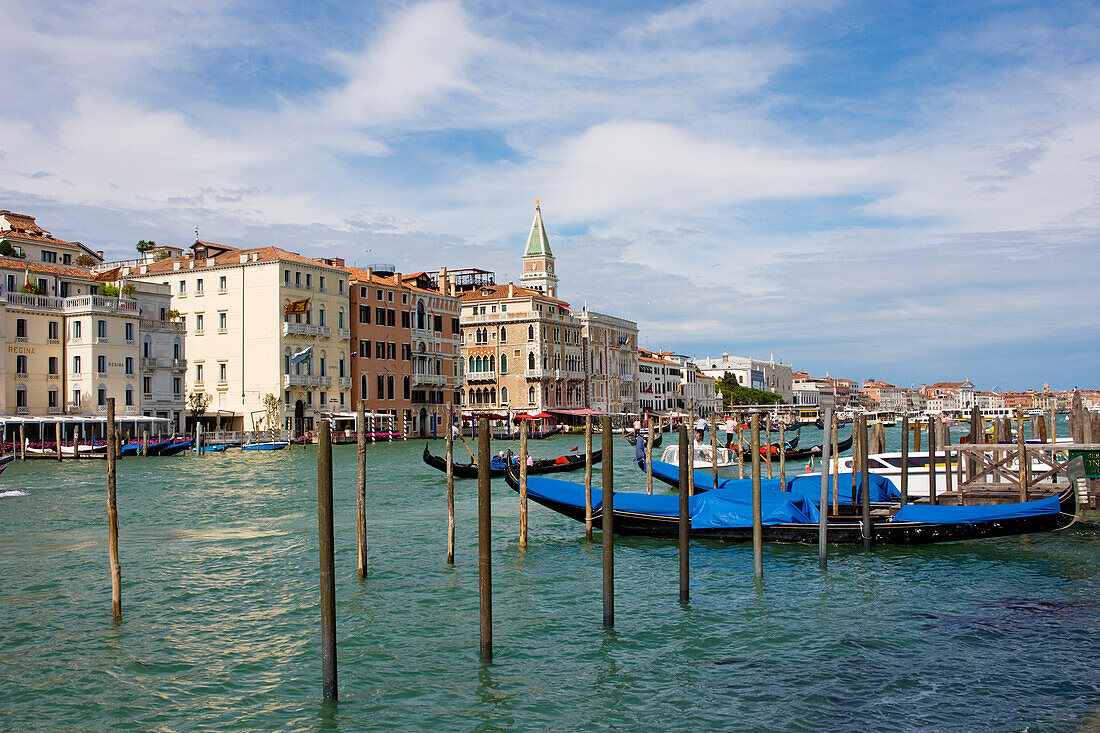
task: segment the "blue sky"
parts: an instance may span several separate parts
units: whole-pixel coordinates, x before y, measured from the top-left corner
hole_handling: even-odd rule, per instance
[[[708,0],[680,3],[291,3],[2,0],[6,43],[0,47],[0,207],[31,213],[52,232],[127,257],[138,238],[186,246],[199,226],[201,237],[238,245],[274,244],[316,255],[340,255],[353,263],[394,262],[403,270],[477,266],[515,278],[536,198],[540,199],[567,300],[638,320],[643,345],[711,356],[721,353],[776,357],[816,374],[879,378],[902,384],[969,378],[983,388],[1095,386],[1100,337],[1094,289],[1100,278],[1100,7],[1096,3]]]

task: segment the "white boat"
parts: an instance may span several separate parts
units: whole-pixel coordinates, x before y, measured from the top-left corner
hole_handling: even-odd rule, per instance
[[[718,474],[720,478],[736,478],[738,470],[737,452],[718,447]],[[703,470],[710,471],[714,463],[714,458],[709,444],[696,442],[693,449],[693,466],[695,470]],[[667,447],[663,452],[660,460],[674,466],[679,466],[679,444]]]
[[[61,450],[63,456],[85,455],[103,453],[106,448],[106,442],[101,443],[72,445],[62,445]],[[25,451],[29,454],[52,456],[56,456],[57,452],[55,447],[51,447],[45,448],[28,446]]]
[[[7,456],[0,456],[0,473],[4,473],[3,472],[9,464],[15,460],[15,455],[9,455]]]

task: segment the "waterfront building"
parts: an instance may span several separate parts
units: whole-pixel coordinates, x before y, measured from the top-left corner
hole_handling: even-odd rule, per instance
[[[943,382],[930,385],[921,385],[920,391],[924,394],[928,402],[926,410],[939,412],[950,411],[969,411],[974,405],[974,399],[975,385],[968,380],[960,382]]]
[[[446,407],[457,403],[460,380],[457,361],[460,335],[458,298],[452,295],[447,270],[443,268],[434,276],[422,272],[404,276],[392,266],[376,265],[365,269],[349,268],[352,341],[352,402],[357,406],[361,400],[368,412],[394,415],[414,434],[427,436],[445,417]]]
[[[639,407],[642,412],[663,412],[676,410],[678,401],[683,367],[675,361],[655,352],[639,348],[638,355],[638,371]]]
[[[539,204],[536,199],[536,210],[523,256],[522,271],[520,286],[536,291],[552,298],[556,298],[558,294],[558,279],[554,271],[555,260],[542,219]]]
[[[695,415],[705,416],[714,411],[722,410],[722,395],[717,389],[717,380],[712,376],[703,374],[690,356],[668,351],[657,351],[655,355],[680,365],[680,379],[673,407],[680,410],[688,410],[694,405]]]
[[[27,262],[83,268],[93,267],[103,261],[103,251],[93,251],[81,243],[58,239],[38,225],[34,217],[0,209],[0,256],[10,256]],[[44,291],[39,294],[66,297],[81,294],[68,291],[66,277],[52,282],[47,278],[47,282],[58,287],[57,291]],[[12,281],[5,283],[7,292],[16,291]]]
[[[901,412],[908,409],[908,391],[880,380],[863,380],[861,390],[864,395],[868,396],[877,409],[887,411]]]
[[[267,430],[265,398],[270,395],[281,399],[280,425],[298,434],[314,430],[316,419],[351,407],[348,276],[341,259],[310,258],[272,246],[242,249],[198,240],[185,253],[156,261],[119,268],[118,279],[166,284],[171,290],[171,308],[178,312],[187,347],[186,391],[210,394],[210,404],[202,419],[209,425],[236,430]]]
[[[793,374],[791,365],[777,362],[772,358],[767,361],[745,357],[731,356],[724,351],[719,359],[708,357],[694,360],[704,374],[720,379],[727,373],[735,376],[739,385],[779,394],[788,404],[793,398]]]
[[[637,341],[638,327],[636,322],[585,309],[574,315],[580,324],[584,348],[585,386],[585,407],[604,413],[617,414],[637,413],[639,404],[637,391],[638,359]]]
[[[810,376],[807,372],[797,371],[792,373],[792,388],[793,394],[792,405],[800,407],[822,409],[836,406],[836,400],[833,382],[827,378],[819,378]]]
[[[1004,405],[1000,394],[993,392],[979,391],[975,391],[974,396],[975,403],[981,410],[988,410],[1002,408]]]
[[[463,403],[471,413],[527,412],[532,413],[550,409],[579,409],[585,406],[584,348],[580,323],[573,315],[567,303],[538,291],[509,283],[505,285],[486,285],[461,293],[461,353],[464,369]]]

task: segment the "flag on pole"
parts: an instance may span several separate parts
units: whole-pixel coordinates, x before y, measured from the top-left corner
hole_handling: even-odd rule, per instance
[[[25,265],[25,277],[24,288],[29,288],[31,285],[31,281],[29,273],[29,265]]]
[[[310,359],[312,355],[312,345],[291,356],[291,364],[296,365],[301,363]]]
[[[284,314],[288,315],[308,313],[310,298],[306,298],[304,299],[288,302],[284,308]]]

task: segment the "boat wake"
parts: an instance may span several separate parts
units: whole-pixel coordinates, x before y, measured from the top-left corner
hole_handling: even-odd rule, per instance
[[[27,492],[19,490],[10,490],[8,491],[0,491],[0,498],[9,497],[15,497],[26,496],[30,495]]]

